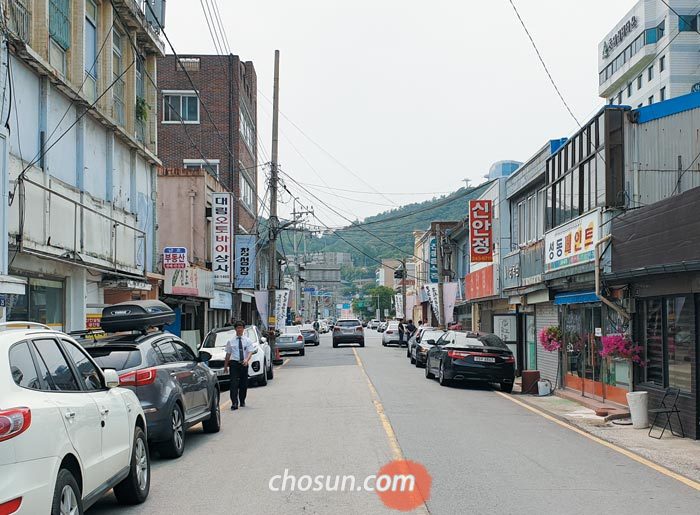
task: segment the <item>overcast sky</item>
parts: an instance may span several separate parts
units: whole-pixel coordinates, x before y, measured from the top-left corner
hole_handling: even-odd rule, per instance
[[[324,152],[282,116],[279,160],[283,170],[347,218],[363,217],[461,187],[465,177],[478,185],[493,162],[505,159],[526,160],[549,139],[569,136],[577,127],[554,91],[508,0],[467,1],[365,0],[257,0],[250,2],[207,0],[218,3],[232,52],[254,63],[258,77],[258,129],[262,146],[258,161],[267,162],[270,150],[271,105],[262,95],[272,98],[274,49],[281,50],[280,111],[328,153]],[[564,97],[582,123],[604,104],[598,96],[597,45],[635,3],[630,0],[514,0]],[[167,4],[166,30],[178,53],[215,53],[200,2],[193,0],[170,0]],[[344,225],[347,221],[287,179],[289,190],[313,205],[319,217],[329,226]]]

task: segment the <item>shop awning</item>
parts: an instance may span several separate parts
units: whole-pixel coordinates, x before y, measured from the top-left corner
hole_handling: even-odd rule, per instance
[[[5,275],[0,275],[0,294],[5,294],[24,295],[25,293],[27,281],[25,278],[22,278]]]
[[[578,292],[572,292],[562,293],[555,295],[554,305],[580,304],[585,303],[592,303],[599,302],[600,300],[594,291],[582,291]]]

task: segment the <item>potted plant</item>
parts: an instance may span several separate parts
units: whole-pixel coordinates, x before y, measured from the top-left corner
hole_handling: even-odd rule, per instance
[[[563,344],[563,336],[559,327],[551,326],[540,330],[538,337],[541,345],[547,352],[554,352],[560,350]]]
[[[600,356],[607,358],[630,360],[634,363],[643,365],[642,352],[642,347],[631,341],[626,335],[618,334],[613,334],[601,337],[602,349],[600,352]]]

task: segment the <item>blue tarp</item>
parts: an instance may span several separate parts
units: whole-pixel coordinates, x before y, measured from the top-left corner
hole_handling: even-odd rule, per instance
[[[578,304],[599,302],[599,298],[595,293],[595,291],[582,291],[578,292],[568,292],[555,295],[554,305],[559,305]]]

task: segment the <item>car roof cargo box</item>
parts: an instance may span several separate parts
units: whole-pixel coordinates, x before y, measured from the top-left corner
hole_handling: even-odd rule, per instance
[[[137,300],[120,303],[110,306],[103,309],[101,323],[101,328],[106,332],[137,331],[142,331],[150,327],[161,327],[174,323],[176,318],[174,311],[168,306],[161,301],[153,300]]]

